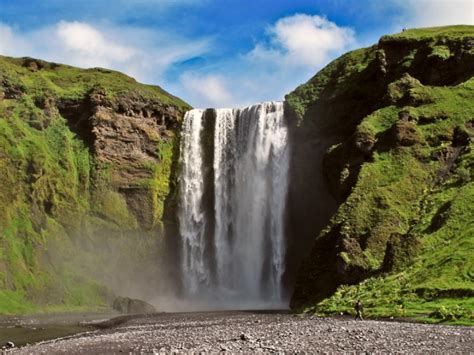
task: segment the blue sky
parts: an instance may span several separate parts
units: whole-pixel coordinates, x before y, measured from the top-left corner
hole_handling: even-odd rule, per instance
[[[381,35],[400,31],[401,27],[419,27],[454,24],[474,24],[474,0],[218,0],[63,0],[0,0],[0,54],[15,56],[30,56],[83,67],[106,67],[122,71],[142,82],[159,85],[197,107],[241,106],[265,100],[282,100],[285,94],[307,80],[331,60],[348,50],[375,43]]]

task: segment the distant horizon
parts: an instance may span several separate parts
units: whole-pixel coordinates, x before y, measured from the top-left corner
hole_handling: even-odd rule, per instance
[[[25,0],[0,0],[0,55],[16,57],[30,57],[83,68],[98,67],[120,71],[145,84],[156,85],[196,107],[243,107],[262,101],[282,101],[287,93],[308,80],[319,70],[336,57],[350,50],[375,44],[382,35],[400,32],[402,28],[411,28],[453,25],[474,25],[474,2],[470,0],[391,0],[382,2],[375,0],[356,1],[324,0],[320,1],[302,0],[289,1],[279,0],[242,1],[234,0],[117,0],[112,8],[106,1],[79,0],[75,1],[46,0],[34,5]]]

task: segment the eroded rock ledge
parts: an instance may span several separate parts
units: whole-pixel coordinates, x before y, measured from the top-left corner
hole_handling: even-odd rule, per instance
[[[112,98],[108,96],[106,90],[99,88],[94,88],[85,98],[79,101],[72,101],[64,100],[57,103],[61,115],[68,119],[70,128],[75,132],[89,145],[97,163],[98,174],[106,174],[111,187],[123,194],[127,201],[127,205],[137,219],[141,227],[148,229],[153,227],[163,214],[163,206],[156,216],[156,196],[153,196],[153,179],[169,179],[172,172],[171,164],[176,160],[176,156],[164,156],[164,154],[175,154],[179,140],[179,131],[184,112],[175,106],[164,104],[157,100],[151,100],[143,97],[136,93],[122,94]],[[156,176],[156,169],[169,176]],[[166,196],[159,197],[162,201]]]

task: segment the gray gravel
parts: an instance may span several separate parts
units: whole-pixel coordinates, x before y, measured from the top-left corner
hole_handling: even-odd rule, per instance
[[[18,354],[47,354],[56,353],[79,354],[157,353],[242,352],[350,352],[426,353],[430,352],[469,353],[474,351],[474,328],[466,327],[375,321],[354,321],[350,319],[316,318],[280,313],[230,312],[213,312],[211,313],[187,313],[161,314],[133,318],[107,329],[96,330],[17,349],[7,352]]]

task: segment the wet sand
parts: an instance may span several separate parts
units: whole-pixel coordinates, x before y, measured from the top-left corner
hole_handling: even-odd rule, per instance
[[[363,352],[407,352],[412,353],[441,352],[457,352],[468,353],[474,350],[474,329],[469,327],[417,324],[416,323],[375,321],[355,321],[351,319],[319,318],[275,312],[237,312],[177,313],[121,317],[103,325],[101,329],[91,330],[74,335],[8,351],[15,354],[49,354],[53,353],[74,354],[162,353],[217,352],[346,352],[350,351]]]

